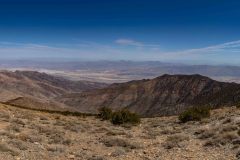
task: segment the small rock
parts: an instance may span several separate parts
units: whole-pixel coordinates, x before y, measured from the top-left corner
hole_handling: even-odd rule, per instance
[[[70,159],[74,159],[76,157],[73,155],[69,155],[68,158]]]

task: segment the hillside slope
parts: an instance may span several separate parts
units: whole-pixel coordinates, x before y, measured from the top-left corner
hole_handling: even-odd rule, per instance
[[[240,100],[240,85],[233,83],[227,83],[215,81],[207,77],[199,75],[164,75],[151,80],[145,80],[135,81],[119,84],[113,84],[106,88],[85,92],[65,95],[57,98],[60,102],[73,107],[82,112],[96,113],[98,108],[105,106],[116,110],[122,108],[127,108],[144,116],[154,116],[175,115],[190,107],[197,105],[210,105],[214,107],[217,107],[221,105],[230,105],[234,104]]]
[[[97,83],[84,81],[72,81],[42,73],[31,71],[17,71],[13,72],[9,71],[1,71],[0,74],[0,101],[6,101],[22,96],[28,96],[41,99],[47,99],[55,97],[63,94],[75,92],[79,92],[103,87],[105,85],[101,83]]]
[[[107,121],[103,121],[94,117],[65,116],[58,114],[52,114],[43,112],[28,110],[0,104],[0,160],[32,159],[37,160],[65,160],[69,159],[84,160],[141,160],[154,160],[158,159],[171,160],[221,160],[236,160],[240,158],[239,133],[240,125],[240,109],[228,107],[211,111],[211,117],[199,122],[179,123],[176,116],[170,117],[142,118],[141,125],[126,128],[123,126],[116,126]]]

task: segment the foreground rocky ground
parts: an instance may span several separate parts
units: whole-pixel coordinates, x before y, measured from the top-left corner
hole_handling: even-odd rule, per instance
[[[21,159],[42,159],[56,159],[103,160],[166,160],[170,159],[175,160],[189,159],[193,160],[197,159],[202,160],[232,160],[240,158],[240,109],[233,108],[225,108],[212,111],[211,118],[198,122],[190,122],[183,124],[179,123],[177,117],[147,118],[142,120],[141,124],[137,126],[115,126],[107,121],[102,121],[93,117],[82,117],[64,116],[57,114],[52,114],[18,108],[1,104],[0,107],[0,159],[4,160]]]

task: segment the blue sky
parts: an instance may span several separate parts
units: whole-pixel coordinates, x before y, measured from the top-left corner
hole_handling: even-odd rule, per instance
[[[40,58],[58,58],[86,60],[157,60],[167,62],[195,63],[202,64],[240,64],[240,2],[236,0],[167,0],[123,0],[119,1],[111,0],[10,0],[0,0],[0,54],[3,59]]]

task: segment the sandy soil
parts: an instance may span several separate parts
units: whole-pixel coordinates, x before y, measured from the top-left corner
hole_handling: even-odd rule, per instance
[[[235,160],[240,152],[240,138],[239,133],[240,119],[240,110],[235,108],[226,108],[213,111],[211,117],[200,122],[190,122],[183,124],[179,123],[177,117],[146,118],[142,120],[141,124],[137,126],[115,126],[107,121],[102,121],[93,117],[82,117],[64,116],[56,114],[51,114],[17,108],[5,105],[0,105],[0,159],[5,160],[23,160],[27,159],[34,160],[40,160],[44,159],[59,160],[73,159],[80,160]]]

